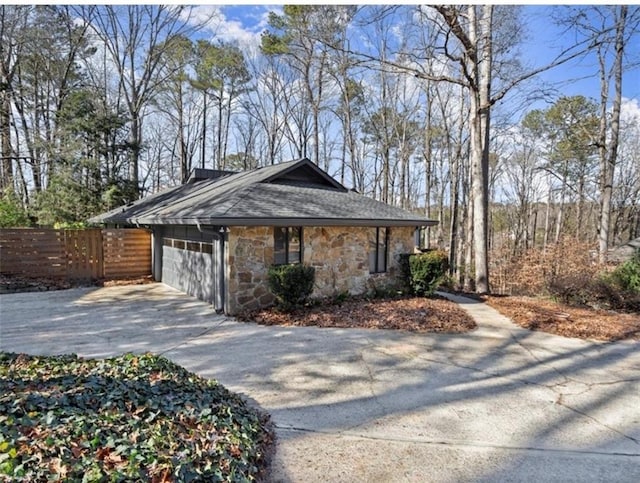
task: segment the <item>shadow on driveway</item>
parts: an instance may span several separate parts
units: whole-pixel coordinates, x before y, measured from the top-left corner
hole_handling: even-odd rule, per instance
[[[461,335],[430,335],[391,331],[272,327],[240,323],[214,313],[211,307],[160,284],[0,296],[0,350],[48,354],[74,352],[87,357],[101,357],[128,351],[161,353],[190,370],[218,380],[233,391],[242,393],[270,412],[278,428],[278,448],[273,469],[273,481],[640,481],[640,408],[638,390],[640,379],[640,342],[606,344],[569,339],[498,325]]]

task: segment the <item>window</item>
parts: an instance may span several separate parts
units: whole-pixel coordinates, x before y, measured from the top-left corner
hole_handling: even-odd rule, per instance
[[[297,263],[302,263],[302,227],[274,227],[274,263],[277,265]]]
[[[429,243],[430,227],[426,226],[416,227],[415,236],[415,245],[418,249],[423,250],[427,249],[429,247]]]
[[[385,227],[377,227],[372,231],[370,232],[369,241],[369,263],[370,273],[381,273],[386,272],[387,268],[388,233],[389,229]]]

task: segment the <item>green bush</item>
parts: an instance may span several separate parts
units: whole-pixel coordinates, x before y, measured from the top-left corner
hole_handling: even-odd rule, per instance
[[[437,250],[419,254],[415,254],[408,257],[409,273],[408,284],[413,294],[420,296],[430,296],[445,278],[448,268],[448,257],[445,252]],[[406,273],[406,266],[402,268],[403,261],[401,256],[401,272]]]
[[[301,264],[293,264],[291,265],[278,265],[270,267],[268,274],[268,281],[269,287],[276,298],[277,305],[284,310],[290,310],[303,304],[309,297],[313,291],[315,279],[315,268],[313,267]]]
[[[10,191],[1,197],[0,198],[0,228],[28,227],[30,225],[30,221],[28,215],[15,195]]]
[[[620,287],[623,290],[638,294],[640,294],[640,249],[637,249],[632,258],[626,262],[623,263],[616,268],[611,275],[614,280]]]

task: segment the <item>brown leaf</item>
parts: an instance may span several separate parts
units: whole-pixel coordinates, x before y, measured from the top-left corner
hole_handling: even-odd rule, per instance
[[[296,310],[290,313],[281,312],[273,308],[259,310],[253,313],[243,314],[241,320],[251,321],[265,325],[307,326],[354,328],[391,329],[421,332],[438,332],[459,333],[473,330],[476,326],[474,321],[460,308],[452,302],[440,298],[406,297],[394,299],[379,299],[369,300],[362,298],[353,298],[338,304],[325,303],[315,307]]]

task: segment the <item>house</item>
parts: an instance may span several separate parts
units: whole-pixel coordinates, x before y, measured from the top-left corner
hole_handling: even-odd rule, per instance
[[[155,279],[213,304],[217,310],[230,314],[271,304],[274,300],[267,283],[268,268],[274,264],[303,263],[316,267],[315,297],[330,296],[340,293],[362,294],[376,287],[387,286],[397,282],[398,254],[414,252],[416,228],[432,225],[436,222],[364,196],[346,188],[306,158],[238,173],[197,169],[185,184],[161,192],[92,218],[90,222],[110,225],[148,227],[152,232],[153,275]]]

